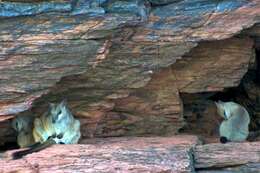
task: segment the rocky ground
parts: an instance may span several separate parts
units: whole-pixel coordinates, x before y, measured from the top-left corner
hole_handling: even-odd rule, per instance
[[[93,139],[82,141],[85,144],[73,145],[55,145],[42,151],[28,155],[21,159],[17,160],[12,160],[10,156],[15,150],[9,151],[4,154],[0,160],[0,172],[6,173],[21,172],[25,173],[48,172],[73,172],[78,173],[82,172],[97,173],[160,173],[188,173],[192,172],[205,173],[225,173],[229,172],[238,173],[243,172],[252,173],[259,172],[260,160],[260,142],[229,143],[227,144],[214,143],[202,145],[200,140],[196,136],[184,135],[169,137],[132,137]]]

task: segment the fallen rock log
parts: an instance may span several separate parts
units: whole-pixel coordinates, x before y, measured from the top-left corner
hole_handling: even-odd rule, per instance
[[[220,168],[231,167],[248,164],[251,163],[260,163],[260,154],[259,156],[260,148],[260,142],[246,142],[242,143],[235,143],[219,144],[221,143],[215,144],[199,145],[194,148],[194,162],[195,168],[200,169],[204,169],[209,168],[211,169],[216,168],[214,169]]]
[[[84,140],[78,145],[55,145],[39,152],[28,155],[18,160],[10,160],[10,155],[16,150],[12,150],[5,153],[3,158],[0,159],[0,172],[9,173],[14,171],[27,172],[76,172],[125,172],[136,173],[140,172],[165,173],[189,173],[195,171],[201,173],[229,173],[239,171],[253,172],[259,170],[260,162],[260,142],[229,143],[225,144],[215,143],[204,145],[203,146],[196,136],[183,135],[169,137],[131,137],[109,138],[100,138]]]
[[[0,159],[0,173],[23,172],[29,173],[38,172],[44,173],[51,172],[85,172],[92,173],[96,172],[103,173],[113,172],[132,173],[148,172],[159,173],[190,173],[193,169],[190,148],[199,142],[196,136],[176,136],[166,138],[162,137],[150,138],[118,138],[96,139],[82,141],[88,144],[80,145],[55,145],[40,152],[31,154],[19,160],[10,160]],[[13,151],[8,152],[10,155]]]

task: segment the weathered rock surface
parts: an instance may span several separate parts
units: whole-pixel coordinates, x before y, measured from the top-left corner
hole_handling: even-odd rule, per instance
[[[0,172],[4,173],[19,172],[75,172],[87,172],[92,173],[96,172],[103,173],[113,172],[132,173],[146,172],[161,173],[189,173],[193,171],[192,159],[191,158],[190,148],[198,142],[197,138],[193,136],[176,136],[174,137],[164,138],[160,137],[152,138],[112,138],[87,140],[85,145],[56,145],[37,153],[35,153],[28,155],[22,159],[18,160],[10,160],[0,159]]]
[[[10,17],[21,16],[32,15],[48,12],[70,12],[72,9],[71,3],[68,1],[63,0],[65,1],[61,2],[63,1],[56,2],[52,1],[53,2],[40,2],[36,3],[20,2],[0,2],[0,17]]]
[[[129,135],[172,134],[177,132],[185,123],[183,116],[183,107],[179,92],[186,92],[191,93],[213,91],[220,91],[224,88],[237,86],[240,80],[247,70],[249,62],[252,56],[253,41],[245,35],[239,38],[228,39],[243,30],[250,27],[259,22],[260,6],[260,0],[244,1],[233,1],[229,0],[219,1],[200,0],[192,1],[176,1],[162,5],[150,5],[147,1],[135,0],[131,1],[100,1],[100,4],[96,1],[72,3],[71,10],[67,12],[53,11],[43,11],[39,14],[30,11],[33,15],[5,18],[1,19],[0,30],[0,112],[1,116],[13,115],[33,108],[33,114],[38,115],[45,110],[47,102],[58,101],[66,97],[74,114],[81,119],[83,135],[85,137],[98,136],[116,136]],[[198,42],[203,42],[197,48]],[[130,10],[138,6],[137,10]],[[227,39],[225,41],[213,41]],[[0,2],[5,4],[11,2]]]
[[[227,168],[219,169],[205,170],[195,171],[198,173],[259,173],[260,168],[260,164],[258,163],[249,164],[251,163],[240,166],[236,166]]]
[[[177,80],[175,82],[178,87],[180,92],[187,93],[197,93],[215,91],[220,91],[227,88],[239,85],[240,81],[244,75],[248,70],[249,63],[252,57],[254,59],[253,52],[253,40],[246,38],[235,38],[231,39],[228,39],[224,41],[219,41],[207,43],[204,42],[190,52],[172,66],[172,72]]]
[[[181,1],[179,0],[147,0],[150,2],[154,5],[161,5],[170,4],[171,3]]]
[[[192,122],[193,112],[184,111],[182,95],[221,91],[226,88],[237,86],[248,69],[258,68],[254,48],[259,55],[260,41],[260,0],[242,1],[225,0],[221,1],[203,0],[165,0],[161,1],[153,0],[67,0],[38,0],[34,3],[30,0],[5,0],[0,3],[0,145],[14,140],[15,136],[9,126],[10,118],[26,110],[25,114],[38,116],[46,110],[47,102],[58,102],[62,99],[66,98],[74,115],[81,120],[82,144],[89,137],[105,137],[131,135],[165,135],[174,134],[184,127],[185,123],[193,123],[191,131],[213,135],[219,120],[213,121],[213,109],[203,104],[205,109],[197,111],[210,116],[196,119]],[[54,146],[41,152],[28,155],[23,159],[14,161],[0,160],[0,172],[10,172],[19,170],[23,172],[70,172],[74,170],[85,172],[189,172],[196,168],[198,172],[259,171],[259,143],[238,143],[199,145],[193,148],[198,138],[186,136],[184,137],[154,138],[131,138],[88,140],[85,145]],[[252,85],[245,86],[245,91],[251,100],[257,100],[258,86],[252,91]],[[185,106],[195,107],[185,101]]]
[[[250,143],[247,142],[243,143],[238,143],[218,144],[214,144],[200,145],[196,146],[194,150],[194,154],[195,168],[222,168],[236,166],[243,165],[251,163],[260,163],[260,158],[259,154],[260,146],[260,142],[254,142]]]
[[[178,136],[171,137],[129,137],[94,139],[84,140],[78,145],[55,145],[39,152],[28,155],[18,160],[10,160],[10,156],[15,150],[9,151],[2,155],[0,159],[0,172],[6,173],[17,172],[100,172],[107,172],[137,173],[142,172],[157,173],[186,173],[196,172],[201,173],[215,173],[248,172],[259,172],[260,159],[259,154],[260,146],[260,142],[248,143],[250,142],[240,143],[234,143],[222,144],[218,143],[212,144],[202,145],[197,137],[188,135]]]

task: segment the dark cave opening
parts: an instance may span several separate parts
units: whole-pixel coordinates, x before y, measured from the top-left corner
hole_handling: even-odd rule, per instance
[[[256,74],[254,75],[256,75],[255,79],[255,83],[260,86],[260,48],[256,48],[255,50],[256,58],[256,63],[257,67],[256,70]]]
[[[219,126],[223,119],[218,115],[215,104],[214,102],[220,100],[225,102],[232,101],[237,103],[245,107],[249,114],[251,119],[249,127],[250,131],[260,131],[260,49],[255,48],[255,60],[253,64],[249,65],[247,73],[243,77],[237,87],[227,88],[222,91],[218,92],[194,93],[195,94],[185,93],[180,94],[183,101],[184,109],[184,118],[187,123],[184,128],[180,130],[180,133],[190,133],[207,138],[218,138],[218,130]],[[215,142],[217,140],[209,141],[205,143]]]
[[[5,151],[14,149],[18,149],[19,147],[17,143],[18,142],[12,141],[14,142],[6,142],[2,145],[0,147],[0,153]]]
[[[0,122],[0,127],[4,127],[1,129],[0,130],[0,153],[5,151],[14,149],[18,149],[19,147],[16,141],[17,135],[14,129],[12,129],[11,124],[12,119],[8,119]]]
[[[16,115],[12,115],[8,118],[4,119],[1,121],[0,122],[0,153],[3,153],[9,150],[19,149],[20,147],[17,142],[17,138],[18,134],[14,128],[12,127],[13,123],[12,123],[15,117],[20,116],[26,114],[31,114],[31,110],[27,110],[29,111],[21,112],[21,113]],[[28,138],[23,138],[26,139]]]

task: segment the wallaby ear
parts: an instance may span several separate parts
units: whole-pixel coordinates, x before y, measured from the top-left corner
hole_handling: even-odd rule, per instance
[[[66,107],[67,105],[67,99],[63,99],[61,103],[59,104],[63,107]]]
[[[215,105],[219,108],[223,105],[224,101],[223,103],[221,100],[217,100],[219,101],[215,102]]]
[[[218,100],[218,104],[223,104],[224,102],[220,100]]]
[[[53,103],[49,103],[49,110],[53,110],[51,109],[55,108],[55,104]]]
[[[18,120],[19,119],[15,118],[12,120],[12,124],[11,124],[13,129],[17,131],[19,131],[19,127]]]

